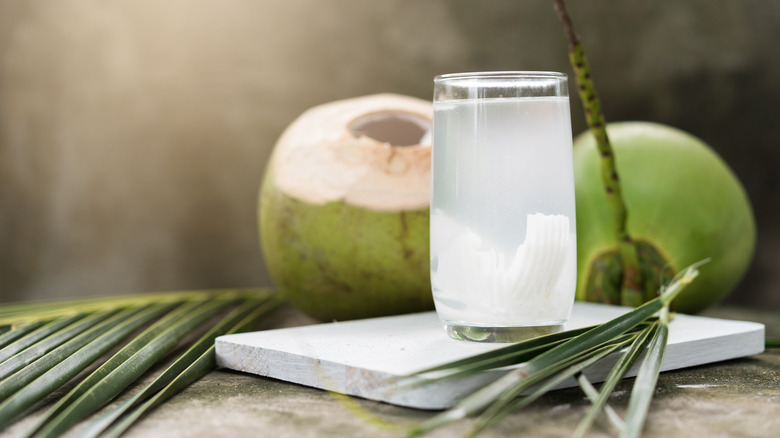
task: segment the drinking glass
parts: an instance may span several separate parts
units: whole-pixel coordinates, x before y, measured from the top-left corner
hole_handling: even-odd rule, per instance
[[[572,155],[572,136],[566,74],[551,72],[481,72],[440,75],[434,79],[434,101],[432,185],[430,228],[432,290],[437,313],[449,335],[457,339],[486,342],[513,342],[561,330],[569,317],[574,299],[576,276],[575,200]]]

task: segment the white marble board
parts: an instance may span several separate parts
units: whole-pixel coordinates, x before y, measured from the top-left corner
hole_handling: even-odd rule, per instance
[[[420,409],[443,409],[451,406],[458,400],[495,377],[500,371],[489,372],[466,380],[449,381],[403,390],[386,382],[392,377],[403,376],[422,369],[501,347],[507,344],[474,343],[449,339],[434,312],[421,313],[237,334],[219,337],[216,341],[217,363],[222,367],[369,399]],[[718,319],[678,314],[670,325],[669,343],[661,371],[666,371],[758,354],[764,350],[764,326],[759,323]],[[605,322],[629,310],[623,307],[577,302],[566,328],[571,329]],[[586,375],[595,383],[603,380],[616,358],[608,357],[586,370]],[[629,377],[635,375],[635,369],[629,372]],[[577,385],[572,381],[567,386]]]

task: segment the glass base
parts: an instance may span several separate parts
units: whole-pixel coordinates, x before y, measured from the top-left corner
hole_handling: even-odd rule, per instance
[[[490,327],[468,326],[449,324],[445,324],[445,329],[448,335],[455,339],[475,342],[498,343],[510,343],[519,342],[544,335],[560,332],[564,329],[564,324],[559,324],[539,326],[503,327]]]

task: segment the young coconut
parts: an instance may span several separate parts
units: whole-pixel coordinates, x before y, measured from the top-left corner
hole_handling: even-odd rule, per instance
[[[694,314],[730,293],[748,269],[755,246],[756,232],[752,210],[744,189],[726,164],[703,142],[679,130],[654,123],[632,122],[607,125],[601,107],[583,47],[574,29],[563,0],[555,0],[554,5],[569,44],[569,58],[574,71],[589,130],[574,140],[575,183],[577,218],[578,299],[634,306],[654,298],[661,287],[683,267],[708,259],[712,260],[702,270],[700,279],[675,299],[673,309]]]
[[[343,320],[433,309],[429,267],[430,133],[432,121],[431,102],[399,95],[381,94],[333,102],[312,108],[305,112],[286,129],[275,146],[260,190],[259,209],[260,238],[268,269],[276,284],[297,308],[320,320]]]
[[[650,122],[622,122],[607,125],[607,132],[614,152],[622,190],[629,213],[627,226],[637,247],[642,275],[645,280],[660,284],[666,283],[682,268],[707,258],[712,260],[700,268],[701,276],[677,297],[673,305],[676,311],[693,314],[721,299],[733,289],[748,269],[755,248],[756,230],[752,209],[745,191],[737,178],[724,161],[707,145],[696,137],[674,128]],[[616,236],[612,230],[610,209],[599,177],[601,157],[593,135],[588,131],[578,136],[574,143],[574,158],[578,252],[578,299],[620,304],[621,270],[618,257]]]

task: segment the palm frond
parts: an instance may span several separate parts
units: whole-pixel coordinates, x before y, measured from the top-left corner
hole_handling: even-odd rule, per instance
[[[585,374],[581,373],[577,377],[578,384],[592,404],[597,402],[599,398],[599,391],[597,391]],[[611,406],[605,403],[604,402],[603,408],[610,422],[615,429],[619,431],[625,427],[625,423]]]
[[[4,400],[0,405],[0,428],[7,426],[27,409],[42,398],[58,389],[73,377],[89,366],[128,335],[140,328],[172,305],[156,305],[146,309],[129,309],[123,312],[77,337],[0,382],[0,395]]]
[[[125,403],[99,428],[85,430],[103,430],[116,421],[125,429],[149,409],[216,367],[213,349],[213,338],[227,332],[246,329],[266,316],[281,303],[280,297],[272,291],[263,289],[229,289],[231,290],[192,291],[46,302],[13,304],[0,306],[0,326],[8,329],[0,335],[0,430],[22,417],[33,405],[54,392],[88,368],[98,366],[45,413],[28,432],[28,436],[53,436],[62,434],[75,424],[103,407],[132,384],[183,342],[190,348],[148,386]],[[111,349],[117,352],[107,359],[102,359]]]
[[[47,325],[26,337],[0,351],[0,354],[7,352],[14,355],[4,362],[0,363],[0,381],[35,361],[47,353],[98,323],[104,320],[116,312],[115,310],[100,312],[83,319],[75,321],[70,325],[53,333],[30,346],[30,342],[26,342],[28,337],[38,337],[34,335],[43,329],[49,328],[52,324]]]
[[[193,301],[184,304],[168,314],[135,338],[96,370],[56,404],[42,419],[45,424],[37,435],[43,437],[57,436],[63,433],[70,427],[94,412],[113,398],[150,368],[160,358],[178,344],[181,339],[197,326],[215,314],[226,303]]]
[[[266,301],[256,306],[247,314],[243,312],[236,313],[235,317],[229,316],[224,319],[223,323],[205,335],[158,379],[142,391],[142,396],[135,400],[131,399],[124,405],[116,409],[117,414],[131,408],[143,399],[143,395],[155,393],[152,397],[136,408],[107,432],[106,437],[117,437],[142,416],[210,371],[216,366],[216,358],[214,340],[217,336],[245,331],[279,305],[279,301]],[[203,347],[208,347],[196,360],[192,361],[190,355],[196,355]],[[157,391],[155,385],[160,385],[167,383],[165,387]],[[177,370],[186,365],[185,369],[180,372]],[[236,317],[244,316],[236,323]],[[114,414],[114,419],[119,415]]]
[[[615,365],[605,379],[598,394],[592,402],[591,408],[575,430],[574,437],[583,437],[588,431],[605,406],[609,396],[617,385],[623,378],[636,361],[644,352],[651,339],[657,331],[659,323],[656,319],[652,324],[648,325],[632,343],[628,350],[620,357]],[[578,380],[581,386],[589,386],[587,379],[584,375]],[[582,388],[587,393],[589,388]]]
[[[410,430],[409,436],[417,436],[454,421],[476,414],[481,414],[470,433],[475,434],[494,424],[510,412],[526,405],[562,382],[579,374],[587,367],[606,356],[628,348],[609,375],[602,393],[596,397],[594,412],[587,415],[581,428],[586,430],[604,406],[608,393],[624,375],[646,348],[650,351],[645,358],[637,381],[641,383],[633,395],[624,433],[633,433],[642,427],[662,361],[668,334],[668,306],[683,289],[698,276],[698,263],[682,271],[658,297],[608,322],[574,333],[565,332],[528,341],[422,371],[401,380],[402,384],[408,381],[416,385],[440,381],[454,376],[465,377],[484,371],[486,364],[514,365],[507,372],[493,382],[464,398],[452,408],[437,415]],[[507,351],[516,352],[518,360],[511,364],[511,356]],[[532,391],[528,396],[517,399],[524,391]],[[526,354],[534,357],[526,359]]]
[[[630,398],[626,419],[626,427],[622,430],[621,437],[632,438],[640,437],[659,375],[668,339],[668,308],[664,308],[661,312],[658,328],[653,335],[644,358],[637,375]]]
[[[593,327],[585,327],[585,328],[570,330],[541,336],[484,353],[419,371],[413,376],[402,377],[395,383],[411,386],[429,382],[432,378],[438,380],[453,379],[483,371],[524,362],[570,339],[586,332]],[[415,379],[414,376],[424,376],[424,379]]]
[[[28,334],[18,341],[0,349],[0,363],[2,363],[17,353],[26,349],[41,340],[57,332],[66,326],[77,321],[85,316],[85,314],[77,314],[70,316],[64,316],[42,326],[36,330]]]
[[[4,348],[19,339],[31,332],[44,325],[46,321],[35,321],[33,322],[20,324],[14,328],[10,323],[5,325],[9,326],[9,330],[0,335],[0,348]]]
[[[607,343],[591,350],[583,357],[575,361],[570,365],[559,371],[551,371],[546,379],[533,391],[528,395],[519,399],[515,396],[521,392],[516,389],[509,391],[501,398],[497,400],[480,416],[470,432],[471,437],[498,422],[510,413],[528,405],[543,395],[557,387],[605,357],[623,348],[637,337],[636,333],[622,337],[614,342]]]

